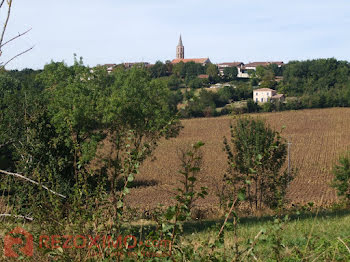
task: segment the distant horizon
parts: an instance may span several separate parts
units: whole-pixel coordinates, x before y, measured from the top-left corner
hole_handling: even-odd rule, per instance
[[[346,33],[350,25],[350,6],[346,0],[339,0],[332,2],[324,0],[297,1],[289,2],[273,0],[260,1],[253,0],[248,3],[226,0],[216,3],[206,0],[175,0],[171,2],[156,0],[143,1],[135,0],[120,3],[110,0],[104,0],[98,3],[90,0],[84,0],[52,2],[38,0],[34,3],[23,0],[15,0],[5,39],[8,39],[29,28],[33,30],[4,48],[1,62],[34,45],[33,50],[17,58],[7,66],[7,70],[28,68],[41,69],[52,60],[56,62],[63,61],[69,65],[73,64],[73,54],[83,57],[84,64],[92,67],[101,64],[132,62],[148,62],[153,64],[157,61],[174,60],[178,39],[181,33],[185,51],[185,58],[209,58],[213,63],[230,62],[237,62],[281,61],[285,62],[329,58],[346,61],[350,61],[350,36]]]
[[[213,62],[211,58],[209,57],[210,61],[214,64],[228,63],[237,62],[241,62],[245,64],[248,64],[258,62],[283,62],[284,64],[288,64],[289,62],[296,61],[306,61],[310,60],[327,59],[335,59],[338,61],[343,61],[350,62],[350,61],[342,59],[338,59],[334,57],[314,58],[307,59],[303,60],[296,60],[284,61],[280,60],[270,61],[247,61],[249,62],[241,61],[229,61]],[[153,62],[145,61],[129,61],[113,63],[114,62],[108,63],[98,64],[94,65],[90,65],[85,63],[83,58],[84,65],[91,68],[94,67],[98,66],[102,66],[110,64],[114,64],[119,65],[126,63],[149,63],[150,65],[154,65],[155,63],[159,61],[163,63],[166,63],[166,61],[172,61],[169,59],[165,60],[165,61],[157,60]],[[9,71],[13,70],[17,70],[19,71],[27,69],[38,70],[43,70],[45,66],[46,65],[51,63],[52,62],[64,62],[68,66],[72,66],[73,64],[74,63],[69,64],[65,61],[64,60],[58,61],[59,60],[55,61],[53,60],[43,65],[43,67],[39,68],[23,67],[25,68],[12,68],[6,67],[5,69]],[[186,58],[185,56],[185,59],[192,59],[190,58]]]

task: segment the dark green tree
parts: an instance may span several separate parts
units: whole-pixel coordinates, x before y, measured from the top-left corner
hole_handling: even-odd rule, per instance
[[[350,199],[350,153],[348,152],[342,156],[340,156],[338,163],[334,166],[333,170],[334,178],[332,186],[337,189],[338,193],[339,196],[343,196],[349,203]]]
[[[260,209],[266,206],[274,209],[283,203],[287,187],[289,183],[293,178],[293,174],[281,170],[285,161],[287,153],[287,148],[286,141],[281,137],[280,133],[270,128],[263,120],[247,118],[238,118],[231,127],[231,140],[224,139],[224,148],[228,158],[229,168],[225,178],[233,185],[233,194],[244,193],[246,199],[249,203],[250,209]]]
[[[209,79],[211,83],[215,83],[219,82],[220,78],[219,77],[219,72],[218,67],[214,64],[209,64],[208,66],[207,64],[206,72],[208,76],[209,74]]]
[[[224,67],[223,75],[224,73],[223,79],[224,77],[225,81],[233,81],[237,79],[238,71],[237,67],[227,67],[225,69]]]
[[[161,61],[157,61],[152,67],[150,67],[151,76],[154,78],[158,78],[166,76],[167,76],[171,73],[168,70],[168,69],[167,65],[163,64]]]
[[[247,100],[247,112],[249,113],[258,112],[260,108],[259,105],[250,98],[250,99]]]

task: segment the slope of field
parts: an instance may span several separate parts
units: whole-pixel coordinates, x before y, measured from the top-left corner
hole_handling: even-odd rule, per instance
[[[291,184],[288,191],[288,199],[295,204],[305,204],[309,202],[313,202],[318,205],[327,206],[337,201],[336,191],[329,186],[332,179],[332,168],[341,153],[350,149],[350,108],[334,108],[328,109],[305,110],[259,114],[255,116],[263,118],[274,128],[278,130],[285,126],[282,135],[291,142],[291,162],[293,167],[298,169],[298,175]],[[205,142],[203,149],[203,166],[200,175],[200,186],[208,186],[210,194],[206,199],[198,201],[197,205],[213,212],[218,208],[218,199],[217,194],[220,189],[222,177],[227,167],[226,155],[223,151],[223,136],[229,137],[229,125],[233,118],[228,117],[191,119],[182,121],[184,128],[179,136],[175,139],[162,141],[154,154],[155,158],[144,163],[138,176],[139,186],[132,189],[131,193],[128,198],[128,203],[133,207],[148,209],[155,207],[158,203],[165,204],[172,202],[173,191],[179,184],[179,167],[178,150],[199,140]]]

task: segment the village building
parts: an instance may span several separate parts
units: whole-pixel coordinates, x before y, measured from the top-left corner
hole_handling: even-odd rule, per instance
[[[279,62],[254,62],[246,64],[245,67],[246,70],[252,70],[256,71],[256,69],[258,66],[262,66],[264,67],[268,66],[272,64],[276,64],[279,67],[281,67],[285,64],[281,61],[277,61]]]
[[[223,76],[224,74],[224,69],[226,68],[237,67],[237,69],[243,68],[244,64],[243,62],[226,62],[224,63],[217,64],[220,75]]]
[[[249,74],[248,74],[247,70],[246,70],[243,62],[227,62],[223,63],[217,64],[219,72],[221,76],[224,76],[224,72],[225,68],[234,67],[236,67],[238,71],[237,77],[240,78],[249,78]]]
[[[127,69],[132,68],[134,66],[140,66],[149,67],[152,65],[148,62],[125,62],[127,63],[123,63],[123,66]]]
[[[202,74],[197,76],[199,77],[197,78],[202,79],[209,79],[209,75],[205,74]]]
[[[253,90],[253,98],[254,102],[261,103],[265,103],[273,100],[283,102],[285,98],[283,94],[277,94],[277,92],[275,90],[267,88],[259,88],[261,89],[257,89]]]
[[[110,73],[114,70],[113,69],[118,65],[114,64],[106,64],[102,66],[106,67],[107,72]]]
[[[176,48],[176,59],[172,60],[172,64],[176,64],[181,62],[185,63],[192,62],[196,63],[201,64],[204,66],[212,62],[210,60],[209,58],[191,58],[185,59],[185,49],[183,44],[181,35],[180,34],[179,42]]]

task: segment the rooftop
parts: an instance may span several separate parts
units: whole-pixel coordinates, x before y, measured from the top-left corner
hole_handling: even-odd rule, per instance
[[[239,66],[245,64],[242,62],[226,62],[218,64],[218,66],[234,67]]]
[[[276,61],[278,62],[254,62],[246,64],[245,67],[252,67],[263,66],[267,66],[273,64],[277,64],[275,65],[281,66],[285,64],[281,61]]]
[[[270,91],[277,92],[275,90],[268,88],[261,88],[259,89],[252,90],[255,92],[256,91]]]
[[[182,62],[185,63],[190,62],[201,63],[201,64],[210,62],[209,58],[192,58],[188,59],[176,59],[172,60],[172,63],[175,64]]]

